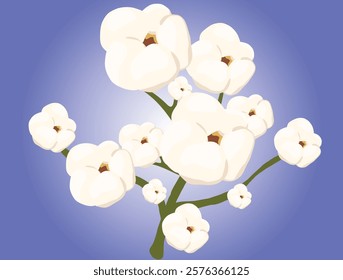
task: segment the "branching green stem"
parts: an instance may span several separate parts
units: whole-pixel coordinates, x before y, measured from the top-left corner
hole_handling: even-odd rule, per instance
[[[160,162],[155,162],[154,165],[158,166],[171,172],[178,175],[178,173],[174,171],[164,162],[162,157],[160,157]]]
[[[180,202],[176,204],[176,207],[186,203],[191,203],[198,207],[199,208],[212,205],[218,204],[223,202],[227,200],[227,190],[226,192],[210,198],[200,200]],[[264,164],[255,172],[245,181],[242,183],[247,186],[248,186],[251,181],[259,174],[276,163],[280,161],[280,157],[279,156],[275,156],[275,157],[271,159]]]
[[[177,104],[177,102],[175,99],[172,105],[170,107],[167,103],[154,93],[152,92],[146,92],[149,96],[155,100],[158,104],[165,112],[168,116],[170,118],[171,118],[173,110],[174,110]]]
[[[177,200],[181,193],[186,183],[186,181],[181,177],[179,177],[172,190],[166,205],[168,211],[171,212],[175,209],[175,205]]]

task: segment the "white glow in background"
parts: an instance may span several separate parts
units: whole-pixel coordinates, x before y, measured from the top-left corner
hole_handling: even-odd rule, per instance
[[[163,128],[169,123],[161,109],[145,93],[125,91],[112,84],[107,77],[104,67],[104,53],[99,42],[99,30],[102,18],[113,8],[128,5],[143,8],[150,2],[131,1],[129,5],[120,0],[114,4],[98,4],[83,10],[64,26],[53,42],[47,42],[46,50],[33,73],[31,88],[27,95],[26,110],[25,114],[28,118],[50,102],[61,102],[77,124],[77,137],[74,144],[86,142],[97,144],[105,140],[117,141],[120,128],[126,124],[150,121]],[[316,131],[320,130],[315,92],[311,84],[306,68],[296,50],[295,44],[269,19],[256,8],[243,1],[221,1],[211,1],[211,4],[199,2],[195,12],[192,0],[180,5],[163,1],[174,13],[182,15],[188,24],[194,43],[198,38],[200,32],[209,25],[216,22],[224,22],[234,26],[241,39],[254,47],[257,70],[253,78],[240,94],[247,96],[257,92],[270,101],[274,109],[275,123],[266,135],[258,139],[252,159],[241,180],[246,178],[262,164],[276,154],[273,144],[273,135],[293,118],[306,117],[313,123]],[[143,198],[139,187],[135,187],[118,203],[107,209],[85,207],[74,201],[69,192],[69,178],[65,171],[65,161],[62,155],[57,155],[41,150],[32,143],[29,139],[25,142],[27,167],[36,191],[46,209],[65,234],[83,249],[89,258],[133,259],[150,258],[149,251],[159,221],[157,207],[146,202]],[[298,207],[304,200],[311,183],[311,174],[316,170],[316,163],[306,169],[301,170],[281,162],[254,180],[249,186],[253,196],[253,203],[243,211],[234,209],[226,203],[201,209],[204,217],[211,225],[209,242],[195,254],[190,255],[174,250],[165,244],[165,257],[169,259],[241,259],[253,258],[255,254],[278,233],[297,211]],[[205,198],[228,190],[235,183],[224,183],[217,186],[186,186],[179,200]],[[138,169],[137,173],[148,180],[158,176],[170,190],[176,178],[156,167],[146,169]],[[167,99],[168,95],[164,89],[158,93]]]

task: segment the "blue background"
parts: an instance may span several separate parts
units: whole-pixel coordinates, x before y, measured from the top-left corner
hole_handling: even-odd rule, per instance
[[[142,9],[153,1],[98,1],[72,0],[48,1],[34,0],[30,1],[6,1],[1,3],[1,25],[1,138],[0,255],[0,259],[150,259],[149,250],[159,221],[156,206],[145,202],[138,187],[129,192],[122,201],[107,209],[86,207],[74,202],[69,190],[69,178],[65,171],[65,159],[60,155],[45,151],[34,145],[27,129],[28,119],[49,102],[61,102],[78,125],[75,144],[84,142],[97,143],[110,139],[116,141],[119,130],[124,124],[151,121],[163,128],[169,122],[161,110],[143,93],[124,91],[111,84],[104,70],[104,53],[99,42],[99,30],[102,19],[110,10],[122,6],[133,6]],[[159,1],[186,20],[194,43],[204,28],[215,22],[225,22],[234,27],[242,40],[251,44],[255,51],[256,74],[240,94],[248,96],[257,92],[272,102],[276,122],[264,137],[258,139],[252,160],[242,178],[246,178],[263,163],[274,155],[273,135],[293,118],[304,117],[309,119],[323,139],[322,154],[317,161],[304,170],[281,162],[254,180],[249,187],[253,195],[253,202],[244,212],[231,207],[226,203],[201,209],[204,217],[211,224],[210,239],[202,249],[190,255],[165,246],[165,259],[343,259],[343,205],[341,129],[342,97],[341,81],[342,69],[342,18],[338,1],[257,1],[239,0],[223,1],[213,0],[208,2],[190,1],[181,4],[174,1]],[[212,196],[231,188],[234,184],[224,183],[213,187],[187,186],[180,199],[197,199]],[[176,178],[155,167],[147,169],[137,169],[137,173],[146,179],[161,178],[169,191]],[[158,93],[168,100],[165,89]]]

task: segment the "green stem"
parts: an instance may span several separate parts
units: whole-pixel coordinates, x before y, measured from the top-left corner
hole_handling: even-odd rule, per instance
[[[168,116],[170,119],[172,114],[172,113],[175,108],[177,104],[177,102],[175,99],[172,106],[169,106],[167,103],[154,93],[152,92],[146,92],[150,97],[154,99],[165,112]]]
[[[150,249],[150,253],[152,257],[156,259],[160,259],[163,258],[164,250],[164,243],[165,237],[162,230],[162,223],[164,219],[166,216],[174,211],[176,207],[176,202],[184,187],[186,183],[181,177],[179,177],[174,186],[168,200],[167,205],[163,202],[159,204],[159,207],[161,219],[156,233],[154,241]]]
[[[245,181],[242,183],[246,186],[248,186],[251,181],[258,175],[273,165],[281,160],[279,156],[275,156],[264,164],[257,170]]]
[[[61,153],[62,153],[62,156],[63,154],[66,158],[68,155],[69,151],[66,147]]]
[[[174,171],[164,162],[162,157],[160,157],[161,162],[155,162],[154,165],[158,166],[171,172],[178,175],[178,173]]]
[[[219,103],[222,103],[224,95],[223,91],[221,94],[220,92],[218,99]]]
[[[226,192],[210,198],[194,201],[190,201],[180,202],[176,204],[176,207],[186,203],[191,203],[193,204],[199,208],[212,205],[218,204],[223,202],[227,200],[227,190]],[[275,156],[264,164],[245,181],[242,183],[247,186],[249,185],[249,184],[256,176],[276,163],[280,161],[280,157],[279,156]]]
[[[148,182],[142,178],[138,176],[136,176],[136,184],[141,187],[143,188],[144,186],[148,184]]]
[[[167,203],[166,207],[169,213],[171,213],[174,209],[176,205],[176,202],[184,187],[186,183],[186,181],[181,177],[179,177],[172,190],[168,200]]]
[[[165,237],[162,230],[162,225],[163,219],[161,218],[155,237],[154,241],[150,248],[150,253],[153,258],[158,259],[162,259],[164,254],[164,243]]]

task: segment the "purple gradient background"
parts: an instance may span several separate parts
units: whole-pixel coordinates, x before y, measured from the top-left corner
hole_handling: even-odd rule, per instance
[[[69,178],[65,171],[65,160],[63,156],[42,150],[33,144],[27,128],[28,119],[49,102],[61,102],[78,125],[75,144],[86,142],[97,143],[110,139],[117,141],[120,128],[125,124],[151,121],[163,128],[169,121],[154,102],[143,93],[125,91],[112,84],[107,77],[104,68],[104,52],[99,43],[99,27],[105,14],[116,7],[127,6],[143,8],[154,1],[49,1],[35,0],[31,1],[14,1],[3,4],[0,29],[4,37],[1,44],[2,92],[2,108],[0,112],[3,123],[1,142],[3,156],[1,172],[2,179],[0,201],[1,224],[0,237],[0,259],[150,259],[149,250],[159,221],[157,207],[144,201],[139,187],[134,188],[118,203],[107,209],[82,206],[74,201],[69,192]],[[254,180],[249,187],[253,195],[253,204],[243,211],[232,208],[226,203],[201,209],[204,217],[211,224],[210,239],[202,249],[190,255],[165,246],[165,259],[343,259],[342,184],[340,179],[342,150],[339,140],[341,133],[341,106],[340,63],[343,58],[336,56],[342,47],[339,28],[342,24],[337,1],[244,1],[240,0],[224,1],[213,0],[208,2],[190,1],[181,4],[174,1],[159,1],[171,9],[173,13],[182,15],[188,23],[193,42],[197,40],[201,31],[214,22],[226,22],[236,29],[241,39],[254,47],[257,72],[251,81],[239,94],[248,96],[256,92],[271,101],[274,109],[275,125],[257,142],[252,159],[241,180],[246,178],[263,163],[275,155],[273,135],[295,117],[307,117],[323,139],[322,156],[306,169],[300,169],[281,162]],[[180,199],[198,199],[221,193],[234,183],[224,183],[213,187],[187,185]],[[170,190],[176,178],[157,167],[138,169],[137,173],[148,180],[158,176]],[[171,102],[164,88],[158,93]]]

